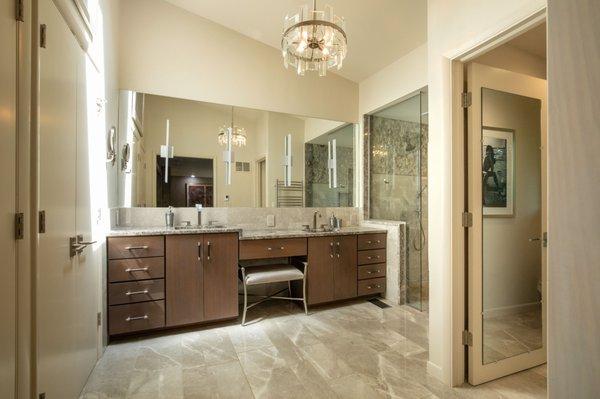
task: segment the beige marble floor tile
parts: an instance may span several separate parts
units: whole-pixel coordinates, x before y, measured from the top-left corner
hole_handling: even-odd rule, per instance
[[[136,398],[150,399],[209,398],[419,398],[480,399],[541,398],[546,394],[546,367],[542,366],[476,387],[468,386],[451,388],[427,373],[428,349],[427,337],[428,323],[427,315],[403,305],[382,309],[363,300],[314,308],[309,316],[304,315],[299,307],[283,301],[257,307],[255,315],[263,319],[243,328],[238,322],[169,332],[111,343],[90,377],[80,398],[89,399]],[[506,320],[499,320],[487,326],[492,332],[507,340],[504,328]],[[516,319],[516,329],[537,325],[534,317],[525,315]],[[515,345],[510,342],[502,346]]]

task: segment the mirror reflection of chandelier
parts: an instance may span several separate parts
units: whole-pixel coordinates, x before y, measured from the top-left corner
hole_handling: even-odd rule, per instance
[[[317,11],[316,0],[313,0],[313,6],[310,12],[306,5],[302,7],[299,13],[290,17],[286,16],[284,23],[284,30],[281,44],[285,68],[292,66],[296,71],[298,75],[304,75],[306,71],[318,71],[319,76],[325,76],[328,69],[341,69],[343,61],[347,53],[347,39],[345,31],[345,19],[333,14],[333,8],[327,5],[323,11]]]
[[[234,124],[234,109],[232,105],[231,110],[231,124],[228,126],[224,125],[219,128],[218,139],[218,144],[226,146],[228,143],[228,130],[231,129],[231,144],[236,146],[241,147],[246,145],[247,139],[245,128],[238,126]]]

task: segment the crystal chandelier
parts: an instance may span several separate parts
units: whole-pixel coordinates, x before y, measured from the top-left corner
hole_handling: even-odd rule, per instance
[[[345,20],[333,14],[333,8],[327,4],[324,11],[316,11],[316,0],[314,0],[312,10],[308,11],[308,6],[304,5],[298,14],[291,16],[286,16],[282,40],[282,53],[285,67],[291,66],[296,69],[297,73],[302,76],[308,71],[318,71],[320,76],[325,76],[328,69],[336,68],[341,69],[343,61],[347,53],[347,39],[345,31]]]
[[[224,125],[219,128],[218,139],[218,143],[221,145],[228,145],[228,130],[231,129],[231,137],[232,145],[236,146],[241,147],[246,145],[247,138],[245,128],[238,126],[234,124],[233,113],[233,106],[231,112],[231,122],[230,126]]]

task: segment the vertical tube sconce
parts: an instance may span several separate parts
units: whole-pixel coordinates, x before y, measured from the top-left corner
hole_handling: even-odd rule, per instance
[[[168,118],[166,121],[166,145],[161,145],[160,150],[160,156],[165,158],[165,171],[164,182],[168,184],[168,172],[169,158],[173,158],[174,154],[174,146],[169,146],[170,126],[170,121]]]
[[[231,127],[227,129],[227,149],[223,153],[223,157],[225,164],[225,185],[231,185],[232,170],[232,166],[234,155],[232,149],[232,132],[233,128]]]
[[[284,160],[283,164],[284,168],[284,185],[287,187],[291,186],[292,182],[292,138],[291,134],[287,134],[284,139]]]
[[[329,188],[337,188],[337,166],[336,147],[337,147],[336,143],[336,139],[333,139],[328,142],[328,176]]]

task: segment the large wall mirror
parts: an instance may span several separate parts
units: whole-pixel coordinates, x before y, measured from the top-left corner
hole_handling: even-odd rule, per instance
[[[342,122],[325,120],[288,114],[126,91],[122,91],[120,96],[119,119],[117,177],[115,181],[119,207],[193,207],[199,204],[205,207],[250,207],[355,206],[355,125]]]

